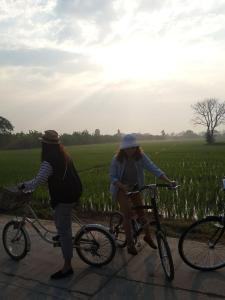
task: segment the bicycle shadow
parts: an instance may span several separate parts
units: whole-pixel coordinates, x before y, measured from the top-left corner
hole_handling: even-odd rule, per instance
[[[221,298],[225,298],[225,290],[224,286],[225,278],[225,273],[222,269],[220,270],[210,271],[200,272],[202,271],[197,271],[196,276],[193,277],[192,285],[191,287],[195,292],[192,297],[191,300],[196,300],[202,297],[202,295],[206,295],[210,297]]]

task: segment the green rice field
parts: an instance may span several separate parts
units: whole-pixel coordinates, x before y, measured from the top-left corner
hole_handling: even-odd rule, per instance
[[[141,145],[143,149],[151,158],[171,179],[175,179],[180,185],[177,192],[165,190],[160,191],[159,200],[159,205],[161,213],[167,218],[188,219],[199,218],[205,215],[213,213],[222,213],[224,208],[224,197],[222,189],[222,178],[225,177],[225,144],[219,144],[211,146],[204,144],[204,141],[166,141],[162,142],[142,142]],[[81,177],[83,184],[84,190],[81,201],[83,210],[92,210],[96,212],[110,211],[116,208],[116,204],[111,202],[109,191],[109,177],[108,172],[111,159],[119,145],[113,144],[99,144],[97,145],[73,146],[67,148],[73,159]],[[0,151],[0,186],[6,186],[15,184],[33,178],[38,170],[40,162],[40,149],[35,149],[31,150],[20,150]],[[43,216],[48,206],[48,194],[46,188],[42,187],[37,190],[34,195],[33,205]],[[146,183],[154,183],[156,179],[149,172],[146,176]]]

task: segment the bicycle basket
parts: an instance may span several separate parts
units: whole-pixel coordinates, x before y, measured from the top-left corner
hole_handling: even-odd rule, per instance
[[[20,191],[19,191],[17,187],[9,187],[5,188],[0,188],[0,212],[8,212],[19,209],[20,208],[30,199],[30,194],[26,194]]]

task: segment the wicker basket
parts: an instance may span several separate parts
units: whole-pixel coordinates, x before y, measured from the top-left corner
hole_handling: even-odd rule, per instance
[[[25,205],[25,203],[31,199],[31,195],[30,193],[28,194],[22,192],[16,187],[8,187],[6,188],[0,188],[0,212],[10,212],[19,209]]]

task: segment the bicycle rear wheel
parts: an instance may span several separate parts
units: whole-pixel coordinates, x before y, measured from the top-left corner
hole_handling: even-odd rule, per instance
[[[214,270],[221,268],[225,266],[225,237],[224,232],[225,230],[223,218],[218,216],[209,216],[192,224],[181,236],[178,245],[179,253],[184,262],[192,268],[205,271]]]
[[[122,248],[126,246],[127,242],[125,232],[123,226],[123,215],[119,212],[113,212],[110,217],[109,226],[110,230],[110,234],[111,232],[115,238],[116,244],[119,248]]]
[[[10,221],[4,226],[2,235],[2,239],[4,248],[9,256],[13,259],[15,260],[19,260],[25,257],[28,251],[29,251],[27,234],[26,233],[24,229],[19,222],[14,221]]]
[[[80,258],[86,263],[93,266],[102,266],[107,264],[115,257],[116,248],[114,240],[109,232],[102,226],[90,225],[85,225],[81,230],[75,238],[75,244],[76,250]]]
[[[158,247],[160,258],[165,275],[168,280],[171,281],[174,279],[174,266],[172,257],[169,245],[168,244],[166,237],[163,232],[159,231],[156,235]]]

